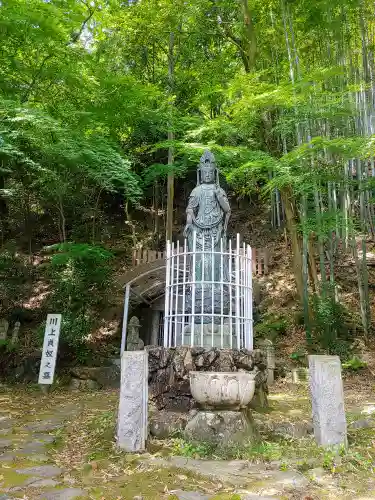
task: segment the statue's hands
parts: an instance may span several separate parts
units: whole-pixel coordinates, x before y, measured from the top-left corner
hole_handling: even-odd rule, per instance
[[[185,226],[183,234],[184,238],[187,238],[192,229],[192,224],[186,224],[186,226]]]

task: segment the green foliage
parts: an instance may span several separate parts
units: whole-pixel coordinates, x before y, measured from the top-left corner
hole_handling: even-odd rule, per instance
[[[367,363],[356,356],[354,356],[343,363],[342,366],[345,369],[351,371],[359,371],[367,367]]]
[[[67,243],[50,247],[48,251],[53,252],[50,269],[52,286],[52,294],[50,298],[50,307],[63,315],[63,321],[61,333],[61,337],[76,353],[83,361],[88,352],[83,343],[95,324],[95,311],[98,306],[103,306],[108,303],[112,272],[111,265],[112,254],[108,251],[101,247],[84,244]]]
[[[307,362],[307,355],[306,350],[301,348],[301,349],[295,351],[290,354],[290,359],[300,366],[306,366]]]
[[[181,438],[174,438],[173,441],[173,453],[177,455],[192,458],[205,458],[212,457],[215,447],[209,443],[202,442],[198,444],[189,442]]]
[[[334,288],[327,285],[320,295],[315,294],[312,299],[313,321],[312,327],[313,341],[329,354],[339,355],[344,361],[348,356],[350,352],[350,342],[347,340],[349,336],[349,330],[347,320],[347,313],[344,307],[336,300]]]
[[[259,323],[255,324],[254,331],[256,337],[267,338],[273,341],[277,340],[277,337],[285,334],[287,330],[288,323],[286,319],[282,317],[273,316],[262,318]]]
[[[4,247],[0,252],[0,280],[1,284],[0,291],[0,301],[2,314],[7,313],[21,307],[24,299],[26,298],[29,284],[32,277],[32,269],[29,263],[25,257],[20,255],[9,245],[8,247]]]
[[[1,339],[0,342],[0,349],[2,349],[2,348],[8,353],[12,352],[17,350],[17,346],[11,343],[12,342],[8,339],[4,339],[6,340]]]

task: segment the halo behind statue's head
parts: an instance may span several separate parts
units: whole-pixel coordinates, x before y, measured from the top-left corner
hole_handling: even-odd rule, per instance
[[[201,170],[204,168],[210,168],[214,171],[215,175],[215,183],[218,187],[219,185],[219,172],[216,166],[216,162],[214,154],[207,150],[205,150],[202,156],[201,156],[197,171],[197,185],[200,185],[202,183]]]

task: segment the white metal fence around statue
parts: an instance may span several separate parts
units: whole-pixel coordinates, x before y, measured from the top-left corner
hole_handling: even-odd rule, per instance
[[[182,245],[167,241],[165,310],[164,323],[164,347],[172,347],[182,345],[227,348],[253,348],[252,295],[252,252],[250,246],[241,242],[238,234],[234,245],[231,240],[218,242],[201,240],[198,243],[194,232],[190,250],[186,239]]]

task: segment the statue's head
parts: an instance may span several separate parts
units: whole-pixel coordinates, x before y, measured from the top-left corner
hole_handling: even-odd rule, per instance
[[[218,172],[214,155],[210,151],[206,150],[203,154],[200,160],[197,173],[197,183],[199,184],[203,183],[208,184],[214,184],[212,183],[218,184],[219,182],[218,176]]]

